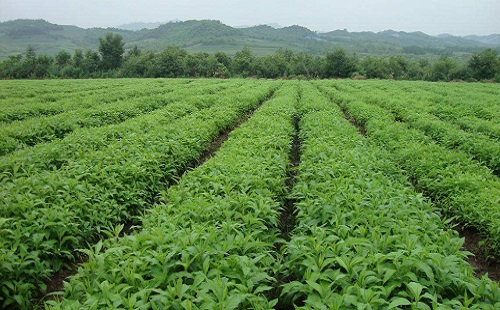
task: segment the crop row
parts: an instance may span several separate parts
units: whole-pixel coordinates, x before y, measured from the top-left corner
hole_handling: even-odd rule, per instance
[[[499,103],[497,98],[500,94],[500,89],[498,85],[466,84],[453,84],[449,86],[442,83],[432,84],[434,83],[424,83],[421,88],[413,86],[413,93],[423,95],[425,91],[432,100],[425,100],[435,104],[429,106],[437,112],[441,111],[443,116],[447,115],[452,118],[459,118],[465,116],[473,116],[479,119],[490,120],[494,120],[500,118],[500,112],[497,108]]]
[[[105,230],[141,212],[185,169],[194,162],[220,132],[230,127],[248,111],[254,108],[271,93],[276,84],[254,82],[253,89],[240,93],[213,98],[205,102],[189,102],[169,105],[169,111],[159,111],[138,118],[128,124],[131,131],[108,131],[101,127],[104,135],[123,134],[120,138],[94,151],[89,150],[69,158],[63,154],[59,159],[65,162],[57,170],[33,169],[28,165],[22,173],[14,173],[3,180],[1,189],[0,258],[1,287],[0,300],[4,306],[15,304],[25,307],[38,290],[45,291],[44,282],[52,274],[63,267],[65,263],[74,259],[74,250],[85,246],[85,241],[91,241]],[[74,144],[65,150],[78,151],[78,135],[73,135]],[[63,148],[68,144],[57,144]]]
[[[370,92],[376,90],[382,91],[386,97],[391,97],[395,96],[402,97],[406,100],[411,99],[411,105],[415,104],[418,105],[419,111],[431,114],[443,121],[455,124],[466,131],[482,133],[496,139],[500,139],[500,125],[498,122],[500,109],[498,99],[500,91],[496,85],[468,84],[447,84],[439,83],[433,84],[417,82],[412,84],[406,82],[390,84],[378,81],[373,83],[367,83],[365,90]]]
[[[174,86],[185,86],[189,84],[217,84],[213,82],[181,79],[178,80],[134,80],[100,81],[100,88],[89,88],[84,87],[91,81],[87,80],[75,85],[62,83],[65,81],[45,81],[43,85],[39,85],[33,84],[29,89],[24,89],[20,86],[27,86],[20,83],[17,87],[27,93],[32,90],[38,94],[32,97],[26,98],[22,96],[0,99],[0,106],[7,108],[12,108],[28,106],[36,107],[58,103],[63,107],[70,109],[92,106],[96,104],[108,103],[144,95],[153,94],[170,89]],[[59,90],[53,90],[56,86]],[[45,88],[42,86],[52,86]]]
[[[154,94],[149,94],[107,104],[103,106],[98,104],[96,106],[82,109],[73,110],[52,116],[32,118],[21,121],[16,121],[0,127],[0,136],[4,137],[0,143],[0,155],[3,155],[25,146],[32,146],[42,142],[50,141],[58,138],[62,138],[68,134],[80,128],[93,127],[98,127],[110,124],[120,123],[130,118],[159,109],[170,103],[181,100],[188,96],[208,94],[221,91],[227,88],[234,88],[241,84],[241,82],[233,82],[231,83],[224,83],[204,85],[197,85],[181,86],[173,84],[170,89],[163,89]]]
[[[52,101],[53,96],[68,96],[76,94],[86,94],[90,92],[98,92],[103,89],[109,90],[111,88],[116,89],[127,86],[128,83],[121,79],[111,80],[90,79],[86,80],[13,80],[6,80],[2,81],[2,87],[5,91],[0,94],[0,103],[13,101],[17,103],[22,103],[26,99],[34,100],[27,102],[32,102],[38,99],[39,102]]]
[[[471,132],[481,133],[495,139],[500,139],[500,124],[498,121],[500,118],[500,105],[498,98],[500,95],[500,90],[494,91],[495,86],[491,86],[494,93],[489,95],[490,99],[485,98],[484,94],[478,91],[480,84],[474,84],[473,88],[466,91],[474,96],[468,98],[466,94],[455,89],[451,89],[447,91],[446,96],[436,98],[429,100],[421,100],[426,105],[420,105],[420,109],[433,115],[444,121],[458,125],[462,129]],[[409,94],[408,96],[416,99],[420,98],[420,91],[418,90]],[[438,91],[434,85],[431,91]]]
[[[500,141],[480,133],[468,132],[461,129],[459,125],[444,121],[435,116],[425,111],[434,105],[428,101],[423,100],[417,96],[412,96],[405,92],[399,92],[395,90],[381,90],[368,83],[365,87],[361,87],[357,90],[343,95],[344,99],[349,97],[361,99],[368,103],[377,105],[392,112],[395,116],[397,120],[407,123],[410,127],[415,128],[421,131],[432,138],[440,144],[449,148],[461,150],[469,154],[479,161],[484,163],[488,167],[493,170],[496,175],[500,175]],[[466,106],[461,107],[466,110]],[[444,102],[439,104],[446,105]]]
[[[471,225],[483,232],[493,253],[500,254],[500,190],[500,182],[491,172],[491,170],[470,159],[469,155],[457,150],[451,150],[439,145],[421,132],[415,129],[409,128],[407,124],[396,121],[390,112],[377,106],[352,97],[345,97],[337,91],[324,86],[323,90],[328,93],[336,102],[342,106],[349,116],[359,124],[363,126],[371,140],[390,151],[394,159],[409,175],[417,190],[423,192],[435,202],[454,216],[458,217],[466,226]]]
[[[159,125],[156,121],[158,117],[164,126],[177,118],[201,109],[209,107],[217,98],[227,95],[233,95],[233,91],[229,89],[222,91],[220,85],[207,86],[192,92],[192,95],[187,94],[181,99],[153,112],[130,119],[118,124],[109,125],[98,128],[83,128],[67,135],[63,140],[55,140],[49,143],[40,144],[30,148],[25,148],[4,156],[0,157],[0,183],[8,182],[23,177],[28,177],[32,174],[44,170],[57,170],[72,162],[77,161],[91,152],[99,151],[107,148],[111,145],[120,145],[123,141],[139,139],[142,134]],[[240,89],[243,94],[255,87],[263,87],[263,83],[249,83]],[[205,95],[194,95],[199,92]]]
[[[387,83],[383,81],[367,81],[367,83],[345,83],[354,86],[362,88],[367,86],[373,89],[381,90],[396,94],[404,94],[420,101],[428,103],[426,108],[438,113],[443,112],[442,116],[447,116],[457,118],[465,116],[471,116],[485,120],[492,120],[499,117],[498,110],[491,108],[498,104],[497,98],[500,93],[500,89],[497,85],[491,84],[490,85],[477,83],[463,83],[457,84],[451,83],[431,83],[415,81],[415,82],[400,81]]]
[[[464,117],[457,119],[453,119],[450,121],[458,125],[463,129],[468,131],[482,133],[496,139],[500,139],[500,123],[494,123],[482,120],[478,120],[472,117]]]
[[[446,147],[463,151],[471,155],[475,159],[484,164],[493,171],[494,174],[500,175],[500,141],[491,138],[482,134],[463,131],[459,126],[452,123],[446,122],[429,113],[419,111],[418,109],[421,105],[415,106],[411,100],[401,101],[384,100],[377,102],[377,105],[390,111],[395,114],[396,118],[406,123],[411,127],[417,129],[432,138],[440,144]]]
[[[91,309],[114,308],[149,309],[271,309],[277,302],[270,298],[279,268],[274,252],[274,246],[277,239],[279,211],[285,197],[287,173],[290,163],[288,157],[294,131],[293,120],[298,93],[293,84],[281,89],[243,125],[233,132],[214,157],[183,177],[179,184],[169,189],[164,196],[165,203],[157,205],[145,219],[142,232],[120,239],[110,240],[103,245],[107,249],[99,254],[100,244],[93,252],[89,250],[90,259],[70,282],[65,284],[65,290],[62,302],[49,302],[55,309]]]
[[[145,96],[164,93],[172,90],[191,81],[187,80],[173,80],[166,83],[159,83],[154,81],[138,82],[134,84],[130,81],[123,82],[128,86],[129,90],[125,91],[124,87],[115,88],[110,85],[106,88],[101,89],[97,91],[90,91],[84,94],[80,93],[68,94],[50,95],[42,97],[38,97],[28,100],[24,99],[20,100],[4,100],[0,101],[0,106],[2,109],[0,112],[0,122],[7,123],[43,116],[51,116],[70,111],[77,110],[82,110],[94,107],[101,107],[107,104],[132,99],[139,96]],[[208,83],[203,81],[199,84]]]
[[[466,254],[459,249],[463,241],[453,232],[447,231],[437,212],[421,195],[414,192],[411,185],[391,160],[391,154],[375,146],[360,135],[356,128],[343,118],[343,112],[315,89],[304,87],[298,110],[301,120],[299,124],[301,144],[301,161],[293,191],[293,197],[297,202],[296,225],[291,240],[287,243],[284,269],[287,277],[295,280],[284,285],[283,295],[296,305],[296,309],[433,309],[497,309],[500,305],[500,291],[498,284],[486,278],[478,279],[473,276],[471,268],[465,260]]]

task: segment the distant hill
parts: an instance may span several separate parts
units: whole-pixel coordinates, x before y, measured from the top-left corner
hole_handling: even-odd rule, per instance
[[[283,28],[283,26],[279,24],[275,23],[267,23],[269,24],[264,24],[265,26],[269,26],[276,29]],[[238,26],[234,26],[234,27],[239,29],[244,28],[248,28],[253,27],[258,25],[240,25]]]
[[[500,46],[500,34],[491,34],[493,35],[483,36],[474,36],[476,35],[467,36],[464,38],[471,40],[483,43],[490,45],[496,46]]]
[[[163,23],[151,23],[138,22],[134,23],[130,23],[117,26],[115,27],[119,29],[126,30],[135,31],[145,29],[152,29],[156,28],[162,24]]]
[[[58,25],[42,20],[17,20],[0,23],[0,60],[23,52],[31,44],[37,53],[54,55],[62,49],[72,53],[76,49],[98,49],[98,37],[102,37],[108,32],[118,33],[123,36],[126,50],[136,45],[143,50],[159,51],[169,46],[178,46],[191,52],[208,52],[223,51],[232,55],[247,45],[258,55],[271,53],[280,48],[288,48],[296,52],[305,52],[318,55],[339,47],[363,55],[380,55],[389,56],[403,54],[411,58],[449,56],[465,59],[472,53],[487,48],[494,48],[500,51],[500,35],[459,37],[450,35],[431,36],[421,32],[406,32],[389,30],[376,33],[372,32],[351,32],[340,30],[319,33],[298,25],[278,28],[267,25],[263,25],[241,28],[235,28],[214,20],[175,21],[159,25],[152,23],[138,23],[123,25],[119,28],[97,28],[85,29],[74,26]]]
[[[28,46],[32,45],[37,53],[44,54],[54,55],[61,50],[72,52],[77,49],[97,49],[98,45],[98,38],[104,36],[107,32],[120,33],[126,40],[130,39],[133,32],[111,28],[106,29],[98,28],[85,29],[74,26],[55,25],[42,20],[17,20],[0,23],[0,59],[4,59],[11,55],[15,55],[20,53],[24,53]]]

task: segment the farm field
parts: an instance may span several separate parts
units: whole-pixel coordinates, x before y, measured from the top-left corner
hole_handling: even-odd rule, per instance
[[[500,251],[500,87],[495,84],[483,84],[332,80],[304,81],[180,79],[125,79],[115,80],[0,81],[0,306],[15,309],[469,309],[500,309],[499,274],[483,275],[469,264],[470,255],[454,225],[475,231],[481,239],[480,250],[497,267]]]

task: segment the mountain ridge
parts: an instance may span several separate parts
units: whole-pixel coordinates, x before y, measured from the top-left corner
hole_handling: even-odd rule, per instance
[[[472,53],[487,48],[494,48],[500,51],[500,34],[493,34],[486,36],[468,36],[462,37],[445,34],[436,36],[431,36],[419,31],[411,32],[388,30],[377,32],[351,32],[339,29],[327,32],[314,31],[299,25],[276,28],[269,25],[259,25],[243,28],[232,27],[217,20],[200,20],[174,21],[161,24],[151,30],[143,26],[148,23],[136,23],[128,24],[131,29],[109,28],[92,28],[86,29],[75,26],[53,24],[44,20],[22,20],[0,22],[0,59],[5,59],[9,56],[23,53],[29,45],[33,46],[37,53],[54,55],[61,50],[72,52],[77,49],[98,49],[98,37],[103,37],[108,31],[122,35],[126,50],[136,46],[142,49],[157,52],[170,46],[178,46],[191,52],[209,52],[222,51],[232,55],[247,45],[258,55],[271,53],[280,48],[287,48],[297,52],[304,52],[316,55],[320,55],[338,47],[363,55],[389,56],[403,54],[416,58],[426,56],[437,57],[445,55],[458,58],[468,56]],[[132,31],[133,27],[143,27]]]
[[[114,28],[125,30],[136,31],[144,29],[151,29],[149,30],[156,28],[165,23],[157,22],[135,22],[131,23],[128,23],[116,26]]]

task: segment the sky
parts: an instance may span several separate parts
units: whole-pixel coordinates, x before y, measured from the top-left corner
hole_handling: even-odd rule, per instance
[[[166,22],[172,20],[215,19],[232,26],[276,23],[283,26],[300,25],[316,31],[329,31],[339,29],[346,29],[350,31],[381,31],[389,29],[400,31],[421,31],[433,35],[444,33],[456,35],[485,35],[500,32],[500,0],[335,0],[331,1],[279,0],[212,0],[208,1],[196,0],[84,0],[0,0],[0,22],[22,18],[44,19],[52,23],[66,25],[74,25],[86,28],[95,27],[110,27],[133,22]]]

